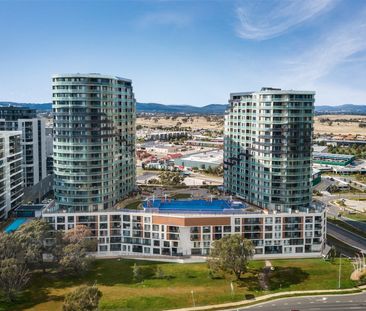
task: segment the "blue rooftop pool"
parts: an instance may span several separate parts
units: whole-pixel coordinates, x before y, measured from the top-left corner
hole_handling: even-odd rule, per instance
[[[227,210],[231,210],[244,208],[244,204],[233,204],[229,201],[223,200],[171,200],[164,201],[166,200],[155,199],[157,200],[148,200],[143,203],[143,207],[146,209],[152,208],[157,209],[162,212],[215,212],[219,213]]]
[[[4,231],[7,233],[10,233],[15,231],[23,224],[29,219],[25,218],[17,218],[10,224],[6,227]]]

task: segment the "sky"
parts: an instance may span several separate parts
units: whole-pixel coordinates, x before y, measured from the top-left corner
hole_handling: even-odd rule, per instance
[[[114,75],[132,79],[137,102],[152,102],[166,104],[184,104],[198,106],[227,103],[230,92],[255,91],[264,86],[279,87],[283,89],[315,90],[316,105],[366,104],[366,0],[194,0],[190,1],[154,0],[119,1],[115,0],[0,0],[0,101],[29,102],[51,102],[51,75],[57,73],[98,73]]]

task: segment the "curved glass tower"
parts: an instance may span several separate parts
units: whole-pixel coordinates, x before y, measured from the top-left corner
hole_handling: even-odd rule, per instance
[[[54,140],[53,150],[54,158],[54,188],[56,203],[56,208],[67,211],[93,211],[106,209],[112,207],[121,199],[135,189],[135,102],[131,80],[117,77],[97,74],[66,74],[52,76],[53,86]]]
[[[312,144],[314,97],[315,93],[310,91],[298,91],[269,88],[263,88],[258,92],[231,93],[229,103],[229,108],[225,117],[224,186],[227,191],[238,196],[255,205],[274,210],[296,210],[310,207],[312,196],[311,176],[312,158]]]

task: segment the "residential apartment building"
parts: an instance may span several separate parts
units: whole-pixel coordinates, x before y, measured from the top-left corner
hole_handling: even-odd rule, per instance
[[[23,193],[23,180],[22,159],[21,136],[21,131],[0,131],[0,220],[6,219],[9,212],[17,207],[21,204]]]
[[[54,142],[53,148],[54,190],[57,209],[70,212],[77,211],[98,211],[113,207],[120,200],[132,192],[135,187],[135,101],[131,80],[117,77],[97,74],[68,74],[64,75],[54,75],[52,79],[53,83]]]
[[[24,108],[20,107],[0,107],[0,130],[11,131],[21,131],[22,133],[21,141],[23,156],[23,171],[24,187],[31,187],[37,184],[47,176],[46,165],[46,152],[45,129],[45,123],[43,119],[38,117],[35,109]]]
[[[282,211],[295,210],[303,210],[311,206],[312,196],[311,178],[312,156],[312,144],[314,97],[315,93],[310,91],[298,91],[269,88],[263,88],[258,92],[230,93],[229,107],[225,117],[224,180],[224,186],[225,190],[259,207]]]
[[[124,209],[89,213],[61,213],[55,209],[51,209],[43,213],[43,218],[58,230],[69,230],[78,225],[84,225],[91,229],[92,235],[98,242],[96,254],[100,256],[117,256],[121,255],[144,256],[208,256],[212,243],[226,235],[239,234],[252,241],[255,247],[255,258],[282,258],[321,257],[326,234],[326,222],[325,211],[321,207],[313,206],[303,212],[280,212],[259,210],[254,212],[247,211],[245,206],[222,200],[207,201],[201,200],[164,202],[156,199],[154,202],[144,202],[145,210],[128,210]]]

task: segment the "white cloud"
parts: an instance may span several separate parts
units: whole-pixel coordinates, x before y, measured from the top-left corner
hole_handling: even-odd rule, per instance
[[[326,34],[325,34],[309,49],[284,64],[286,68],[284,78],[288,80],[295,81],[299,84],[310,84],[328,75],[341,64],[349,63],[358,59],[352,57],[358,53],[366,50],[366,11],[362,11],[348,23],[343,23]]]
[[[246,0],[242,5],[237,8],[236,11],[239,22],[236,29],[239,36],[244,39],[259,40],[263,40],[279,36],[292,28],[297,26],[318,15],[326,12],[334,6],[337,0],[278,0],[270,2],[268,1],[250,1]]]

